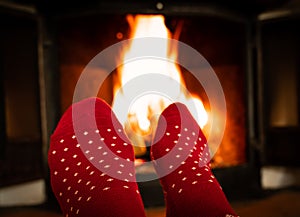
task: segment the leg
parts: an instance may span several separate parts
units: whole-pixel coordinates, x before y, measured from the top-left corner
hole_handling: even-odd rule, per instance
[[[151,156],[154,161],[154,165],[159,176],[164,191],[167,210],[167,217],[193,217],[197,216],[210,217],[217,217],[236,216],[228,202],[218,182],[212,173],[209,165],[210,155],[206,139],[200,128],[184,104],[176,103],[166,108],[159,119],[158,126],[154,139],[154,143],[151,147]]]
[[[51,142],[48,157],[51,176],[51,183],[53,191],[59,203],[65,217],[81,216],[84,217],[114,217],[118,216],[129,217],[144,217],[145,215],[142,201],[135,178],[133,149],[124,133],[121,125],[118,121],[108,105],[102,100],[95,98],[91,98],[72,105],[64,114],[51,138]]]

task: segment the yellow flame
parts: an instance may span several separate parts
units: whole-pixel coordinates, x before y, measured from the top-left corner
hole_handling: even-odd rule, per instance
[[[115,85],[114,91],[115,95],[114,102],[118,100],[124,102],[129,98],[124,90],[121,94],[116,94],[117,91],[122,90],[122,85],[124,85],[132,79],[145,74],[155,73],[170,77],[170,84],[170,88],[176,87],[176,89],[172,90],[174,94],[177,94],[177,101],[185,104],[189,109],[192,105],[197,108],[193,114],[198,123],[202,128],[206,124],[208,117],[202,102],[198,97],[187,95],[185,91],[178,85],[174,85],[174,81],[183,86],[185,86],[179,67],[171,61],[166,61],[148,58],[145,58],[133,61],[127,61],[140,52],[142,48],[133,39],[130,45],[124,49],[121,59],[122,63],[127,63],[121,66],[118,72],[119,86]],[[129,122],[136,132],[147,134],[151,129],[151,125],[154,120],[151,119],[153,114],[159,114],[169,105],[173,102],[169,99],[160,95],[154,94],[146,94],[139,98],[131,105],[128,117],[121,117],[121,122],[124,123]],[[173,38],[165,24],[165,20],[163,15],[135,15],[137,16],[128,15],[127,18],[131,31],[130,38],[134,39],[144,37],[155,37],[167,39]],[[162,52],[161,55],[166,59],[177,60],[177,51],[175,52],[169,47],[168,40],[165,40],[165,44],[158,49]]]

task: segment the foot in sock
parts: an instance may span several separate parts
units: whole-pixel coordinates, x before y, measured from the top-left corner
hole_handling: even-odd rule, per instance
[[[197,216],[206,217],[222,217],[237,216],[228,202],[218,182],[212,173],[209,165],[210,155],[206,139],[198,125],[188,110],[186,106],[180,103],[174,103],[165,109],[161,115],[159,120],[158,125],[151,149],[151,156],[156,170],[163,188],[165,198],[167,217],[193,217]]]
[[[51,142],[48,157],[50,172],[51,186],[65,217],[81,216],[82,217],[114,217],[118,216],[127,217],[144,217],[145,215],[142,201],[135,178],[133,149],[123,131],[122,127],[108,105],[103,101],[97,98],[89,98],[73,105],[65,112],[51,138]]]

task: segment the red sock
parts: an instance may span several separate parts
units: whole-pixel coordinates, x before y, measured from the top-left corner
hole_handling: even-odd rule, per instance
[[[48,155],[52,189],[59,203],[65,217],[81,216],[82,217],[144,217],[145,215],[142,201],[135,178],[133,149],[125,135],[122,127],[108,105],[102,100],[95,98],[90,98],[74,104],[65,113],[61,119],[51,139],[50,149]]]
[[[161,182],[165,196],[167,217],[223,217],[236,216],[225,196],[218,182],[212,173],[209,166],[210,156],[205,137],[200,128],[189,112],[185,105],[178,103],[174,103],[165,109],[161,115],[156,132],[154,143],[151,147],[151,155],[156,170]]]

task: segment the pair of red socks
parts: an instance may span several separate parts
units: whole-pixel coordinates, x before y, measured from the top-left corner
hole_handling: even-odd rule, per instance
[[[51,138],[50,148],[48,154],[48,162],[50,170],[51,186],[65,217],[146,217],[141,196],[135,178],[134,156],[133,147],[125,134],[122,126],[108,104],[97,98],[90,98],[74,104],[65,112]],[[209,165],[210,156],[206,138],[186,107],[180,103],[174,103],[165,109],[161,114],[151,150],[151,157],[162,186],[165,196],[167,217],[224,217],[237,216],[228,202],[218,182],[211,172]]]

